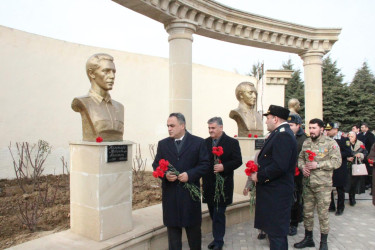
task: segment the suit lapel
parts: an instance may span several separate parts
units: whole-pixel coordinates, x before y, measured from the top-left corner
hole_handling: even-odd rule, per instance
[[[177,156],[178,154],[177,149],[174,143],[174,139],[172,138],[171,137],[169,141],[168,139],[167,145],[172,153]]]
[[[181,156],[192,144],[190,142],[192,138],[191,134],[187,132],[185,134],[186,138],[182,145],[182,149],[181,147],[179,154],[178,152],[178,156]],[[177,154],[177,149],[176,152]]]

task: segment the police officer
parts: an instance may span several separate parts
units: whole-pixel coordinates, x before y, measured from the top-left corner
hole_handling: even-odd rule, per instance
[[[297,234],[297,230],[298,224],[302,219],[303,204],[302,197],[302,181],[303,175],[300,171],[296,171],[294,178],[294,188],[293,203],[291,211],[291,219],[290,224],[289,231],[288,235],[292,236]],[[291,129],[296,137],[297,143],[297,158],[302,149],[302,145],[307,137],[301,126],[302,124],[302,120],[299,115],[291,112],[287,120]]]
[[[314,208],[317,207],[318,216],[320,225],[321,238],[320,245],[320,250],[328,249],[327,240],[329,229],[329,217],[328,210],[331,200],[332,178],[333,170],[339,168],[341,164],[341,158],[340,149],[336,141],[324,135],[323,136],[324,124],[322,120],[316,118],[309,121],[309,126],[310,138],[306,139],[302,147],[298,160],[298,166],[304,176],[303,182],[304,186],[303,194],[304,204],[304,217],[305,237],[301,242],[293,244],[295,248],[315,247],[312,234],[314,219]]]
[[[346,184],[348,178],[347,173],[347,157],[351,157],[350,142],[348,138],[342,137],[338,130],[339,128],[339,123],[327,123],[325,129],[328,136],[336,141],[340,148],[341,155],[342,159],[342,163],[340,167],[334,170],[333,175],[333,187],[336,187],[337,193],[337,211],[335,204],[333,190],[331,193],[331,203],[329,209],[330,212],[334,212],[336,211],[335,215],[342,215],[345,207],[344,203],[345,197],[345,193],[344,188]]]
[[[258,158],[258,172],[254,173],[250,176],[251,180],[256,183],[256,201],[254,227],[263,231],[268,235],[271,250],[284,250],[288,249],[287,235],[289,230],[292,196],[294,188],[293,178],[297,159],[297,146],[295,137],[288,124],[287,119],[290,112],[283,107],[275,105],[270,105],[268,112],[262,115],[267,117],[266,122],[268,131],[271,132],[259,153]]]

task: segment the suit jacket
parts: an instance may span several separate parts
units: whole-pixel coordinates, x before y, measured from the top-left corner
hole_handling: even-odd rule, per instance
[[[217,145],[223,147],[224,154],[219,157],[224,167],[224,171],[219,174],[225,178],[224,185],[225,202],[220,196],[219,206],[222,206],[231,204],[233,200],[233,195],[234,183],[233,178],[234,170],[242,165],[242,158],[239,144],[238,140],[232,138],[223,133]],[[203,202],[210,205],[214,205],[214,197],[216,181],[216,177],[213,170],[214,162],[214,156],[212,153],[212,138],[210,137],[205,139],[207,149],[209,153],[210,157],[210,166],[209,170],[207,174],[203,176]]]
[[[258,172],[257,176],[258,180],[256,188],[255,228],[263,230],[270,235],[278,237],[282,237],[288,234],[291,212],[292,199],[294,187],[294,174],[297,158],[297,145],[295,137],[288,124],[282,124],[271,133],[265,143],[258,156]]]
[[[187,132],[186,132],[180,152],[177,152],[177,148],[174,143],[174,139],[169,137],[159,141],[157,151],[153,164],[153,168],[156,169],[159,164],[159,160],[162,159],[168,160],[180,173],[186,172],[188,175],[188,182],[197,186],[200,187],[200,178],[208,171],[209,165],[209,159],[205,142],[202,138],[194,136]],[[164,175],[162,179],[162,197],[163,221],[165,226],[178,227],[182,227],[193,226],[201,223],[202,218],[201,213],[201,201],[194,201],[191,197],[189,191],[182,186],[185,184],[178,181],[169,182]]]

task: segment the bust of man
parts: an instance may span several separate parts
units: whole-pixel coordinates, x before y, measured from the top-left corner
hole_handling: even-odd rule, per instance
[[[299,114],[300,107],[300,103],[298,99],[294,98],[293,98],[288,101],[288,108],[290,112],[290,113]]]
[[[247,137],[249,133],[259,135],[263,135],[263,127],[262,116],[257,112],[256,107],[257,92],[253,84],[249,82],[242,82],[237,86],[235,91],[236,97],[239,102],[238,108],[231,111],[229,117],[233,119],[237,122],[238,130],[238,136],[243,137]]]
[[[114,84],[116,69],[113,61],[113,57],[107,54],[94,54],[87,60],[86,67],[86,72],[91,84],[91,88],[87,95],[74,98],[71,106],[73,110],[81,114],[82,121],[83,141],[96,141],[96,137],[102,137],[104,141],[123,141],[124,119],[124,106],[120,103],[112,99],[109,94],[109,90],[112,90]]]

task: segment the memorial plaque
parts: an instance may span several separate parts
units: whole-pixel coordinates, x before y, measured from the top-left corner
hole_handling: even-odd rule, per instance
[[[255,150],[260,149],[262,148],[265,142],[265,139],[256,139],[255,142]]]
[[[112,146],[107,146],[107,162],[112,162],[127,161],[128,153],[128,145],[110,145]]]

